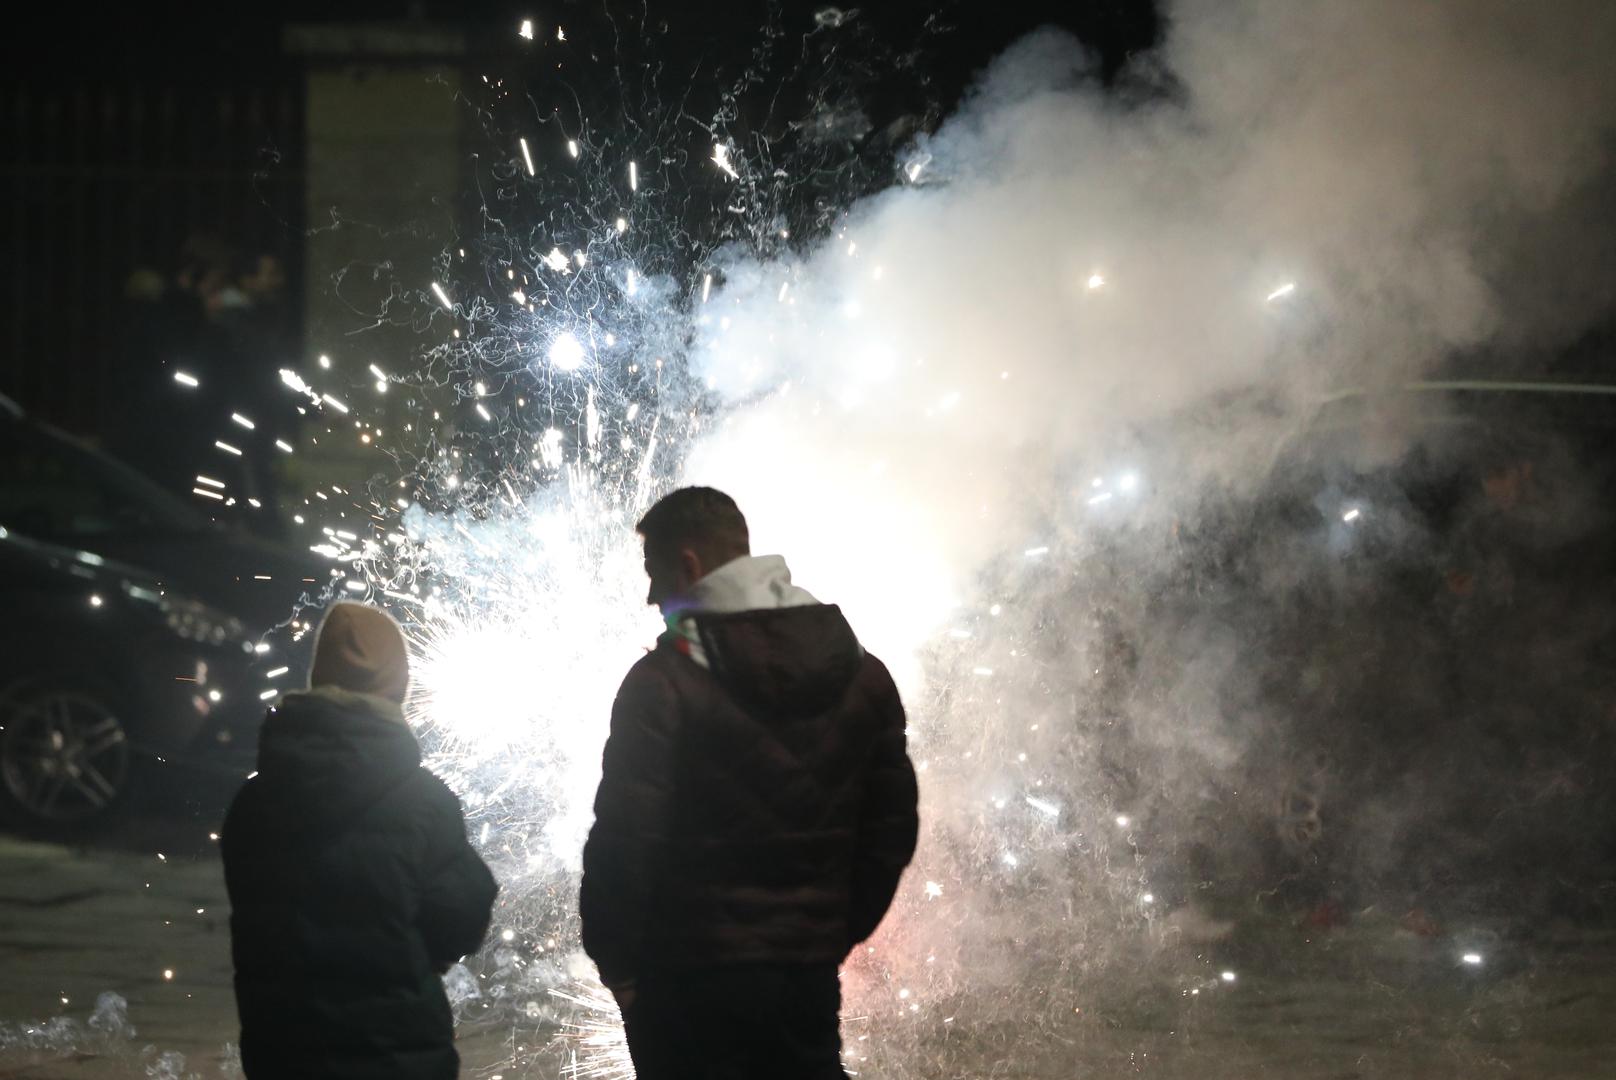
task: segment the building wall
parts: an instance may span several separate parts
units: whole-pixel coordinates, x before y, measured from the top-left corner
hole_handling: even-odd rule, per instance
[[[86,82],[78,77],[0,85],[0,136],[8,149],[0,163],[0,258],[4,263],[4,284],[0,288],[0,390],[35,414],[93,439],[101,438],[129,407],[139,296],[171,285],[183,249],[190,239],[209,235],[247,260],[261,253],[276,255],[289,270],[288,292],[301,292],[303,87],[298,73],[254,73],[229,84],[181,84],[158,67],[150,77]],[[298,304],[286,305],[286,318],[297,333]]]
[[[366,423],[386,429],[409,421],[411,397],[397,389],[378,395],[371,365],[391,374],[412,371],[423,340],[415,319],[420,294],[431,285],[433,265],[457,236],[456,195],[462,185],[462,42],[458,32],[421,25],[382,25],[296,27],[287,34],[288,49],[305,57],[307,102],[305,215],[310,227],[303,250],[306,376],[312,384],[362,403]],[[303,491],[320,482],[353,489],[390,464],[381,457],[380,440],[363,443],[354,418],[328,412],[309,422],[292,471],[293,487]],[[313,363],[322,354],[330,358],[329,369]]]

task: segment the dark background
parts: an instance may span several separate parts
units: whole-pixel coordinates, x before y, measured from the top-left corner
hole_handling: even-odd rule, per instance
[[[330,334],[309,322],[310,299],[328,285],[307,252],[310,227],[321,225],[307,189],[308,91],[311,75],[337,65],[397,66],[448,65],[469,81],[490,72],[532,99],[534,110],[581,113],[601,142],[611,142],[614,117],[632,125],[645,95],[695,88],[684,110],[708,119],[724,104],[719,93],[750,68],[777,85],[740,96],[728,128],[742,139],[761,136],[788,152],[814,114],[834,116],[842,97],[868,121],[833,138],[817,160],[827,168],[822,203],[891,183],[893,152],[918,131],[935,128],[986,62],[1024,32],[1044,24],[1065,26],[1095,50],[1096,77],[1114,84],[1129,57],[1157,41],[1161,26],[1153,5],[1143,0],[1110,0],[1061,6],[891,3],[844,9],[842,27],[815,31],[836,11],[821,3],[626,3],[593,0],[549,5],[414,3],[222,5],[185,11],[119,8],[77,23],[69,32],[9,36],[0,77],[0,133],[9,149],[0,179],[9,211],[0,220],[0,251],[5,251],[0,390],[38,417],[105,445],[115,433],[161,417],[130,417],[131,411],[158,411],[139,390],[151,375],[140,356],[144,301],[192,267],[235,282],[257,273],[266,255],[277,262],[281,280],[260,319],[293,348],[319,351]],[[424,32],[403,54],[356,54],[345,30],[358,26]],[[522,18],[567,28],[568,43],[519,41],[515,31]],[[792,220],[807,233],[816,222],[808,189]],[[470,123],[463,137],[466,180],[479,134]],[[725,239],[695,234],[697,245]],[[694,199],[691,218],[706,217]]]

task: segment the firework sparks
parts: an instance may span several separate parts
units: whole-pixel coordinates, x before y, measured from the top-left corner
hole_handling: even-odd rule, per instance
[[[586,357],[584,347],[573,333],[564,331],[556,335],[550,345],[547,353],[550,364],[559,371],[568,372],[574,371],[581,367]]]
[[[738,171],[730,159],[730,148],[724,143],[715,143],[711,159],[719,168],[733,179],[739,179]]]
[[[561,1074],[571,1080],[634,1080],[635,1074],[617,1004],[609,992],[597,982],[582,983],[568,990],[552,989],[549,994],[573,1007],[571,1016],[563,1021],[558,1037],[568,1055]]]
[[[910,732],[927,792],[941,792],[935,825],[881,935],[849,963],[843,988],[850,1007],[871,1014],[866,1038],[901,1038],[889,1026],[955,1003],[971,982],[966,946],[990,941],[994,931],[961,923],[1004,883],[1074,879],[1075,836],[1132,832],[1130,819],[1058,785],[1051,742],[999,703],[1028,679],[1032,616],[1016,598],[972,595],[958,585],[974,568],[953,563],[923,538],[953,528],[906,493],[928,487],[889,465],[894,442],[917,430],[949,430],[969,459],[981,434],[974,428],[1029,376],[994,359],[980,371],[932,367],[940,343],[916,331],[926,312],[894,314],[882,301],[926,269],[861,223],[860,244],[839,235],[829,273],[809,256],[737,262],[711,250],[670,272],[659,179],[624,217],[622,158],[593,154],[573,168],[537,174],[529,141],[519,137],[525,195],[549,191],[558,173],[593,189],[574,221],[555,212],[529,234],[492,244],[482,288],[472,272],[453,278],[462,314],[430,350],[431,371],[391,375],[370,364],[377,391],[454,383],[454,391],[413,416],[420,467],[363,495],[311,499],[332,521],[360,506],[375,526],[316,538],[342,571],[335,588],[386,599],[408,626],[417,681],[408,712],[431,765],[460,793],[479,844],[511,898],[508,928],[490,948],[502,990],[534,984],[573,1010],[561,1027],[569,1077],[632,1077],[617,1008],[603,987],[576,984],[563,958],[575,945],[572,903],[611,700],[622,674],[659,627],[642,603],[644,583],[633,523],[657,491],[685,476],[706,480],[697,446],[722,446],[732,474],[756,491],[805,453],[828,489],[799,493],[803,503],[832,507],[902,559],[872,559],[867,547],[840,548],[814,524],[771,522],[809,586],[867,610],[849,615],[915,703]],[[1030,576],[1060,568],[1062,536],[1142,503],[1128,494],[1104,512],[1080,513],[1138,488],[1133,472],[1091,486],[1061,489],[1071,520],[999,539],[994,553]],[[747,373],[750,399],[784,402],[785,426],[745,426],[743,409],[713,417],[695,395],[662,394],[686,363],[708,378],[728,364]],[[786,339],[818,342],[815,362],[842,373],[836,386],[772,377],[767,364]],[[899,435],[864,457],[835,440],[801,434],[821,413],[841,416],[841,434],[877,415]],[[289,370],[281,377],[297,395],[347,417],[339,371],[319,392]],[[740,180],[732,143],[718,137],[702,167]],[[773,216],[747,222],[774,252],[791,233]],[[1119,907],[1137,912],[1152,900],[1135,874]],[[771,164],[748,143],[748,185]],[[1106,314],[1125,298],[1109,290],[1085,307]],[[1099,291],[1108,279],[1082,265],[1074,280]],[[489,156],[510,171],[510,129]],[[445,312],[457,310],[442,282],[429,289]],[[626,161],[628,191],[639,194],[638,160]],[[918,185],[930,161],[913,160],[906,179]],[[1069,270],[1055,276],[1062,294],[1075,288]],[[198,497],[224,498],[198,476]],[[580,139],[566,138],[568,156],[580,161]],[[944,185],[929,182],[914,198],[942,193]]]

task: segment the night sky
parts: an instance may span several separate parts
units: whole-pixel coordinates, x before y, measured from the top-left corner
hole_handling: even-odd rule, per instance
[[[817,16],[837,9],[825,3],[770,3],[705,0],[637,4],[614,0],[574,0],[557,4],[348,3],[223,6],[184,12],[119,7],[101,12],[73,32],[48,37],[13,35],[4,46],[9,79],[138,77],[216,83],[287,63],[280,44],[283,28],[299,24],[415,20],[461,29],[477,48],[506,53],[514,46],[514,29],[524,17],[567,26],[575,44],[606,39],[614,22],[629,36],[641,25],[681,46],[663,52],[716,59],[750,52],[761,28],[773,19],[788,36],[813,31]],[[898,1],[869,5],[842,5],[849,26],[885,43],[896,52],[921,49],[924,69],[892,74],[890,95],[900,105],[922,79],[943,101],[957,96],[984,63],[1025,32],[1046,24],[1065,27],[1094,49],[1106,78],[1114,78],[1129,56],[1149,47],[1158,39],[1161,21],[1149,0],[1095,0],[1083,4],[1041,5]]]

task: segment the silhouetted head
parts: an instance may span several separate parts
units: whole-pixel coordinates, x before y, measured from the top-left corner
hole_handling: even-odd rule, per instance
[[[733,498],[710,487],[684,487],[671,492],[651,507],[635,528],[644,539],[645,569],[651,583],[646,602],[665,609],[668,602],[686,595],[696,581],[734,559],[750,554],[748,526]]]

